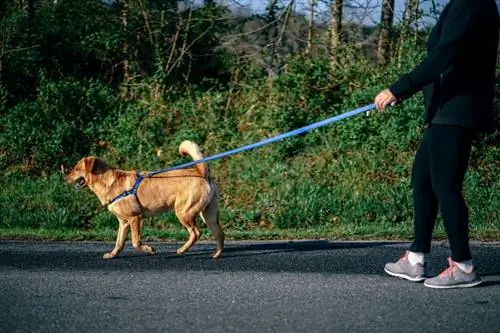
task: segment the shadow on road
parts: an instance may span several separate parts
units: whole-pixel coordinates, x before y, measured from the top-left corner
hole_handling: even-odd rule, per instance
[[[0,266],[31,270],[86,271],[94,270],[131,272],[160,271],[205,271],[209,274],[218,274],[226,272],[248,271],[301,273],[382,275],[385,262],[397,260],[406,247],[406,243],[396,242],[332,242],[325,240],[304,240],[306,241],[241,243],[227,243],[222,259],[216,260],[209,258],[214,244],[197,244],[187,253],[181,256],[174,254],[178,244],[166,243],[155,243],[158,253],[154,256],[137,253],[128,246],[117,258],[110,260],[102,260],[102,254],[109,249],[103,244],[80,244],[74,249],[65,244],[47,245],[51,249],[44,252],[44,244],[38,245],[33,251],[24,249],[20,251],[11,246],[5,249],[0,247]],[[481,246],[473,249],[475,257],[480,266],[480,276],[500,276],[500,268],[493,264],[499,262],[497,252],[488,247]],[[436,274],[446,266],[446,258],[449,254],[447,247],[435,246],[429,259],[430,274]]]
[[[251,255],[244,252],[252,251],[261,252],[271,252],[275,253],[278,251],[286,252],[316,251],[341,249],[345,249],[368,248],[388,245],[405,244],[401,242],[333,242],[325,240],[306,240],[302,241],[296,241],[272,243],[262,243],[239,245],[232,246],[225,249],[225,253],[241,253],[241,255]]]
[[[481,284],[478,286],[482,288],[486,287],[490,287],[498,285],[500,285],[500,279],[496,279],[498,280],[489,280],[485,281]],[[488,275],[483,275],[483,277],[486,276]]]

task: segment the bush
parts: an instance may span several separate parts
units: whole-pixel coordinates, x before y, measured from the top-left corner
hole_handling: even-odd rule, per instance
[[[0,86],[0,162],[2,191],[0,195],[0,228],[24,228],[82,230],[104,230],[116,227],[116,221],[88,190],[77,194],[64,182],[59,171],[61,165],[68,167],[87,154],[99,155],[111,164],[123,169],[155,170],[183,162],[177,150],[182,140],[192,140],[200,144],[207,156],[250,144],[371,103],[375,95],[413,65],[422,55],[422,51],[409,49],[401,68],[377,69],[363,58],[332,73],[329,59],[319,56],[312,60],[299,56],[288,58],[284,73],[272,79],[262,76],[258,70],[245,63],[244,72],[228,84],[226,66],[215,89],[207,89],[199,79],[204,76],[198,72],[194,84],[167,86],[169,78],[160,66],[155,76],[134,77],[135,82],[117,89],[103,80],[112,74],[57,76],[57,56],[50,63],[50,76],[43,68],[34,73],[28,69],[29,76],[37,78],[36,91],[19,99],[11,97],[14,84]],[[369,226],[376,230],[400,228],[408,230],[412,219],[411,187],[409,182],[412,160],[422,130],[423,106],[420,94],[383,113],[362,114],[259,149],[211,162],[212,175],[220,191],[222,224],[229,230],[303,230],[344,226],[352,227]],[[499,228],[499,186],[500,136],[497,132],[478,141],[473,152],[474,159],[466,179],[466,192],[471,210],[472,228]],[[172,213],[149,220],[149,225],[156,230],[179,224]],[[218,74],[213,72],[214,63],[207,63],[212,80]],[[97,52],[106,48],[98,42],[91,47]],[[78,26],[87,41],[86,25]],[[77,33],[68,36],[78,39]],[[199,44],[201,50],[209,47]],[[187,62],[180,67],[189,67]]]
[[[116,98],[106,87],[95,81],[84,82],[71,80],[54,82],[45,80],[41,74],[37,98],[32,101],[27,100],[19,103],[4,113],[1,126],[0,145],[5,149],[1,162],[2,169],[18,167],[27,172],[54,171],[62,165],[68,166],[81,156],[89,153],[92,147],[98,143],[98,126],[101,120],[113,111]]]

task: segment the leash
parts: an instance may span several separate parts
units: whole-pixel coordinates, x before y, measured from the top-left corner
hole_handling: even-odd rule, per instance
[[[369,111],[376,108],[375,104],[369,104],[342,114],[331,117],[288,132],[247,145],[228,151],[217,154],[197,160],[178,165],[143,174],[137,173],[138,177],[132,189],[128,190],[114,198],[108,203],[111,204],[124,197],[131,195],[135,195],[137,199],[137,191],[140,184],[144,178],[152,177],[152,176],[170,171],[191,167],[197,164],[219,159],[242,152],[248,151],[260,147],[294,136],[316,129],[355,115]]]
[[[332,117],[326,119],[276,136],[261,141],[228,151],[183,164],[148,173],[150,176],[169,171],[181,169],[193,166],[197,164],[214,160],[242,152],[247,151],[282,140],[286,138],[298,135],[329,124],[351,117],[360,113],[367,112],[375,108],[375,104],[370,104],[354,110]]]

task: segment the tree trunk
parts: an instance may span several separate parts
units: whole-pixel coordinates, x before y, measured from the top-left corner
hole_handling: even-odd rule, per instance
[[[309,57],[313,55],[313,41],[315,34],[315,24],[314,20],[315,16],[315,9],[317,4],[317,0],[310,0],[309,11],[309,16],[308,33],[307,42],[306,53]]]
[[[35,14],[35,8],[34,4],[35,0],[28,0],[28,10],[27,8],[28,13],[28,17],[31,19],[33,19]]]
[[[402,61],[402,56],[405,51],[405,44],[410,36],[410,27],[412,23],[416,22],[418,16],[419,4],[419,0],[407,0],[406,2],[400,36],[398,44],[397,61],[398,67],[401,67]]]
[[[276,22],[277,18],[277,8],[278,0],[270,0],[269,4],[267,8],[268,11],[267,16],[267,23],[270,25],[268,30],[267,37],[267,44],[270,45],[270,51],[268,68],[267,69],[269,78],[273,78],[276,74],[274,69],[276,57],[276,53],[278,33],[278,22]]]
[[[332,20],[330,32],[331,36],[330,46],[331,60],[331,64],[333,71],[337,67],[338,63],[338,52],[341,40],[342,26],[343,1],[344,0],[332,0],[331,7],[332,16]]]
[[[419,10],[420,0],[410,0],[410,17],[411,23],[409,24],[414,24],[414,42],[416,42],[418,35],[418,21],[420,17],[419,12]]]
[[[2,40],[0,42],[0,84],[1,84],[3,68],[3,60],[5,45],[4,39],[2,37]]]
[[[128,85],[131,80],[131,73],[129,55],[129,46],[128,39],[129,35],[127,29],[128,31],[128,23],[129,1],[127,0],[122,0],[122,17],[123,39],[123,44],[122,51],[123,61],[122,59],[123,71],[122,93],[124,97],[128,96],[129,90]]]
[[[389,63],[391,43],[392,37],[392,28],[394,16],[394,10],[395,0],[383,0],[382,6],[381,17],[381,23],[380,27],[378,45],[377,56],[378,64],[382,66]]]

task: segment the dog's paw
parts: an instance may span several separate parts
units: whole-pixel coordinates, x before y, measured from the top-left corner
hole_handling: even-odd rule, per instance
[[[112,252],[108,252],[103,255],[103,259],[111,259],[115,257],[115,256]]]
[[[185,253],[186,250],[182,248],[178,248],[180,249],[177,249],[176,253],[178,254],[176,255],[183,255],[181,254]]]
[[[152,247],[148,245],[147,245],[143,246],[143,248],[144,252],[148,253],[152,255],[154,255],[156,252],[155,248]]]
[[[222,250],[217,250],[213,253],[212,257],[213,259],[217,259],[220,258],[221,254],[222,256]]]

